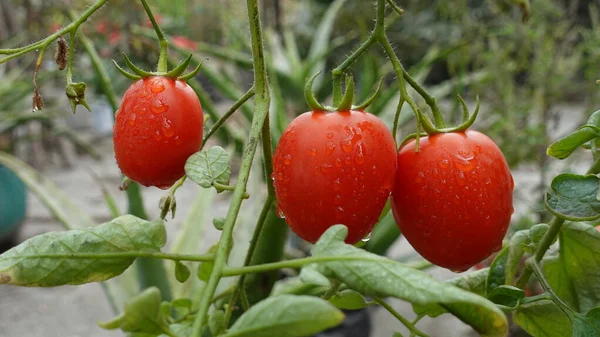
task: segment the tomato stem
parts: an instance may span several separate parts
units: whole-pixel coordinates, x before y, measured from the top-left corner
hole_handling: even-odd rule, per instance
[[[168,69],[167,54],[168,46],[168,42],[165,38],[162,31],[159,26],[152,11],[147,2],[147,0],[140,0],[152,25],[155,31],[157,37],[159,41],[160,49],[159,59],[158,61],[157,72],[162,73],[166,73]]]

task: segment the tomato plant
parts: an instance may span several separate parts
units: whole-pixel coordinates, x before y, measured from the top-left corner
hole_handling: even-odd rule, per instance
[[[159,201],[160,216],[150,220],[136,182],[127,187],[128,213],[123,216],[107,192],[106,199],[114,219],[96,226],[93,218],[78,208],[59,187],[13,156],[0,152],[0,164],[17,174],[68,230],[38,235],[0,255],[0,284],[47,287],[101,282],[113,309],[124,312],[100,327],[148,337],[204,337],[310,336],[342,324],[343,310],[356,310],[376,305],[386,309],[413,336],[429,336],[417,326],[421,318],[450,312],[483,336],[506,337],[513,321],[534,336],[600,336],[600,302],[599,281],[600,233],[593,227],[600,218],[600,112],[594,113],[583,127],[550,145],[546,153],[562,160],[581,147],[591,150],[593,162],[586,174],[562,174],[555,177],[545,197],[545,206],[553,218],[504,238],[512,213],[513,179],[501,151],[485,134],[469,130],[478,114],[480,102],[472,115],[461,97],[463,120],[459,126],[447,126],[437,101],[403,66],[386,32],[388,15],[399,17],[404,11],[391,0],[376,0],[375,25],[363,43],[332,71],[332,106],[322,106],[311,91],[316,75],[307,80],[304,95],[311,110],[293,120],[283,132],[273,155],[271,121],[282,123],[285,106],[275,78],[268,76],[258,0],[246,0],[252,56],[185,40],[185,47],[197,48],[253,69],[254,82],[244,94],[227,86],[227,76],[208,74],[229,97],[240,97],[220,115],[195,77],[200,67],[183,76],[194,55],[168,71],[168,37],[161,30],[147,0],[140,0],[160,45],[156,72],[143,71],[125,57],[130,73],[117,65],[117,69],[133,82],[120,104],[93,43],[79,31],[80,26],[109,1],[97,0],[78,16],[69,12],[72,22],[40,41],[18,48],[0,50],[0,64],[30,52],[39,52],[33,83],[33,111],[43,110],[42,94],[35,81],[47,48],[57,41],[56,64],[66,71],[66,93],[74,110],[78,104],[90,108],[85,99],[86,83],[73,81],[74,43],[79,38],[98,75],[102,91],[116,112],[114,139],[117,164],[128,177],[144,185],[170,188]],[[398,103],[395,114],[385,121],[367,112],[384,82],[366,102],[353,106],[353,81],[349,68],[375,45],[382,47],[395,75]],[[206,190],[194,203],[191,214],[168,251],[165,219],[169,212],[175,217],[177,191],[187,178]],[[353,245],[373,230],[379,251],[386,251],[399,235],[394,218],[405,237],[426,260],[399,262]],[[200,229],[215,193],[229,193],[226,217],[212,219],[221,236],[212,247],[199,247]],[[311,244],[310,255],[286,258],[287,228],[277,214],[284,215],[291,228]],[[489,266],[442,282],[423,270],[435,264],[459,272],[472,266],[496,252]],[[397,130],[405,104],[415,116],[415,133],[407,137],[397,153]],[[233,246],[239,252],[240,239],[234,243],[240,223],[250,221],[255,231],[246,246],[243,261],[234,261]],[[239,109],[249,123],[244,145],[228,121]],[[414,318],[406,318],[385,299],[398,298],[413,304]],[[324,17],[329,20],[316,39],[320,41],[345,0],[335,0]],[[222,143],[234,140],[236,146],[204,148],[209,138],[218,132]],[[251,175],[259,145],[264,174]],[[298,55],[291,32],[285,38],[290,55]],[[131,295],[131,287],[122,286],[137,278],[139,294]],[[209,116],[206,136],[201,101]],[[252,199],[248,206],[252,208],[240,216],[245,199]],[[293,79],[306,78],[305,70],[292,75]],[[529,11],[528,1],[512,1]],[[392,215],[385,205],[391,195]],[[370,90],[369,78],[361,89]],[[309,54],[311,64],[320,58]],[[181,38],[173,42],[182,49]]]
[[[203,116],[202,109],[199,99],[185,81],[159,76],[154,76],[138,80],[129,87],[124,96],[120,107],[117,111],[114,127],[114,144],[117,163],[124,174],[133,180],[145,186],[155,186],[164,189],[168,188],[185,174],[184,167],[188,157],[198,151],[202,143],[203,127]]]
[[[443,133],[435,134],[421,140],[418,153],[415,149],[415,141],[412,140],[403,145],[398,154],[398,167],[392,201],[394,216],[402,232],[414,248],[425,258],[437,265],[457,271],[464,271],[500,249],[513,212],[512,195],[514,184],[510,171],[501,151],[491,139],[476,131],[468,130],[464,132]]]
[[[279,211],[294,232],[306,240],[313,243],[330,227],[336,224],[345,224],[350,232],[345,242],[354,244],[369,234],[376,223],[392,189],[396,167],[395,142],[387,126],[378,117],[362,111],[339,111],[333,112],[313,111],[304,113],[292,121],[282,135],[273,157],[274,165],[273,176]]]

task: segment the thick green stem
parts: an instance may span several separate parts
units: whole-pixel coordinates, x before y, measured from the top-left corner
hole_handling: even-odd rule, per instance
[[[254,111],[250,133],[243,154],[241,166],[238,175],[238,179],[231,203],[225,222],[222,235],[215,256],[214,267],[206,286],[200,296],[199,308],[193,325],[192,336],[199,337],[207,321],[207,315],[213,297],[219,282],[223,275],[230,252],[234,227],[241,206],[253,160],[264,124],[267,117],[270,100],[264,59],[263,41],[259,13],[258,0],[247,0],[248,15],[251,35],[254,70],[254,86],[255,90]]]

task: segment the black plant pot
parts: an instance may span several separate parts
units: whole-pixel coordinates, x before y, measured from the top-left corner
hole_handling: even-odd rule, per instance
[[[363,310],[345,311],[346,318],[342,324],[335,328],[327,330],[313,337],[369,337],[371,333],[371,318],[368,309],[361,309]]]

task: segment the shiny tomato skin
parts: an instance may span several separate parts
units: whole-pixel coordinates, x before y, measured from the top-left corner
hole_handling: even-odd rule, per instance
[[[417,252],[434,264],[455,271],[464,271],[483,260],[500,249],[513,212],[513,202],[512,195],[514,184],[510,170],[501,151],[493,141],[485,135],[476,131],[437,134],[432,136],[421,138],[419,152],[415,152],[415,141],[410,141],[401,148],[398,154],[398,167],[394,189],[392,193],[392,210],[400,230]]]
[[[117,163],[123,173],[131,179],[145,186],[154,186],[165,189],[169,187],[185,174],[184,167],[188,157],[198,151],[202,143],[203,127],[203,114],[200,102],[194,91],[183,81],[157,76],[138,80],[129,87],[124,96],[120,107],[116,115],[116,119],[113,129],[114,150]]]
[[[346,239],[346,243],[356,243],[370,233],[389,197],[393,185],[397,166],[394,139],[385,124],[376,116],[362,111],[330,112],[313,111],[302,114],[292,121],[282,135],[274,154],[274,168],[273,177],[279,211],[294,232],[307,241],[314,243],[330,227],[337,224],[343,224],[348,227],[349,233]]]

